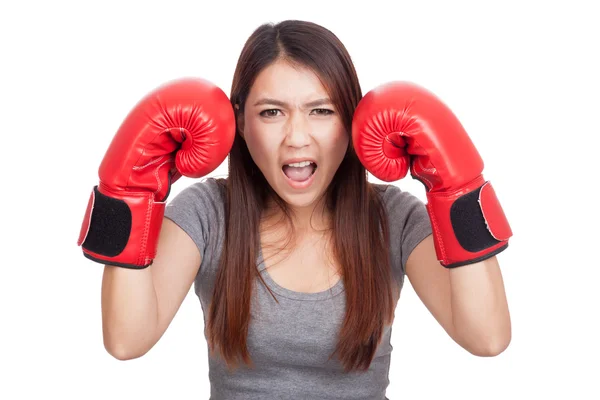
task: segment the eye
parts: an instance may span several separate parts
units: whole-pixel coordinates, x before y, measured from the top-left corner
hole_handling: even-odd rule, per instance
[[[263,110],[259,115],[263,117],[267,117],[267,118],[271,117],[275,117],[280,110],[276,109],[266,109],[268,110]]]
[[[314,109],[313,112],[316,112],[317,116],[318,115],[324,116],[333,114],[335,112],[332,110],[321,108],[317,108],[319,109]]]

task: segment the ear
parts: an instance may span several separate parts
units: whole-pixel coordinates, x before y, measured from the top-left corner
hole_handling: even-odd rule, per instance
[[[240,110],[239,104],[235,104],[236,116],[236,120],[237,128],[242,138],[243,140],[244,138],[244,114]]]

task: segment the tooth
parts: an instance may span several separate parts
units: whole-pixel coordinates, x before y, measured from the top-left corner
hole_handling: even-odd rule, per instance
[[[300,162],[288,164],[291,167],[304,167],[309,165],[312,163],[309,161],[302,161],[304,162]]]

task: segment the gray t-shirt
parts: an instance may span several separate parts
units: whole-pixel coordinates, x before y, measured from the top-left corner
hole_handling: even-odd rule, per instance
[[[392,326],[387,326],[370,368],[366,371],[345,373],[337,358],[328,359],[335,349],[337,333],[343,320],[345,307],[344,285],[341,279],[330,289],[316,293],[302,293],[289,290],[277,284],[270,276],[259,253],[257,264],[265,281],[278,299],[278,304],[257,277],[256,281],[247,344],[255,368],[244,365],[230,373],[219,355],[209,357],[209,376],[212,400],[297,399],[384,400],[389,380],[390,357],[392,350],[390,339]],[[205,322],[225,237],[224,187],[212,177],[192,184],[184,189],[167,204],[165,215],[186,231],[199,248],[202,259],[194,284],[204,315]],[[420,199],[392,185],[376,185],[381,191],[388,215],[390,234],[390,259],[394,279],[401,288],[404,278],[404,265],[413,248],[432,232],[425,205]]]

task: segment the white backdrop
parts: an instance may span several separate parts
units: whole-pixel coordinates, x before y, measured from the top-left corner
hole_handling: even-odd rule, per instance
[[[494,358],[480,358],[470,355],[447,336],[407,284],[397,309],[388,395],[389,399],[515,399],[545,398],[598,399],[599,317],[598,200],[592,193],[596,184],[600,100],[599,23],[593,2],[508,1],[492,2],[369,1],[350,5],[321,1],[278,2],[122,1],[95,2],[36,1],[4,2],[0,8],[0,117],[2,157],[0,315],[0,399],[60,398],[65,399],[208,399],[209,385],[202,313],[198,299],[191,291],[164,337],[147,355],[132,361],[116,361],[103,349],[100,308],[101,266],[85,259],[76,245],[83,214],[105,150],[126,113],[145,93],[167,80],[183,76],[200,76],[213,81],[229,93],[234,67],[245,40],[260,23],[294,18],[310,20],[328,27],[345,43],[356,65],[364,93],[380,83],[397,79],[414,81],[437,93],[458,115],[485,161],[484,177],[492,181],[514,231],[508,250],[499,255],[511,311],[514,335],[508,350]],[[396,184],[425,200],[424,186],[408,177]],[[171,198],[193,181],[185,177],[173,187]],[[225,163],[211,175],[227,174]]]

